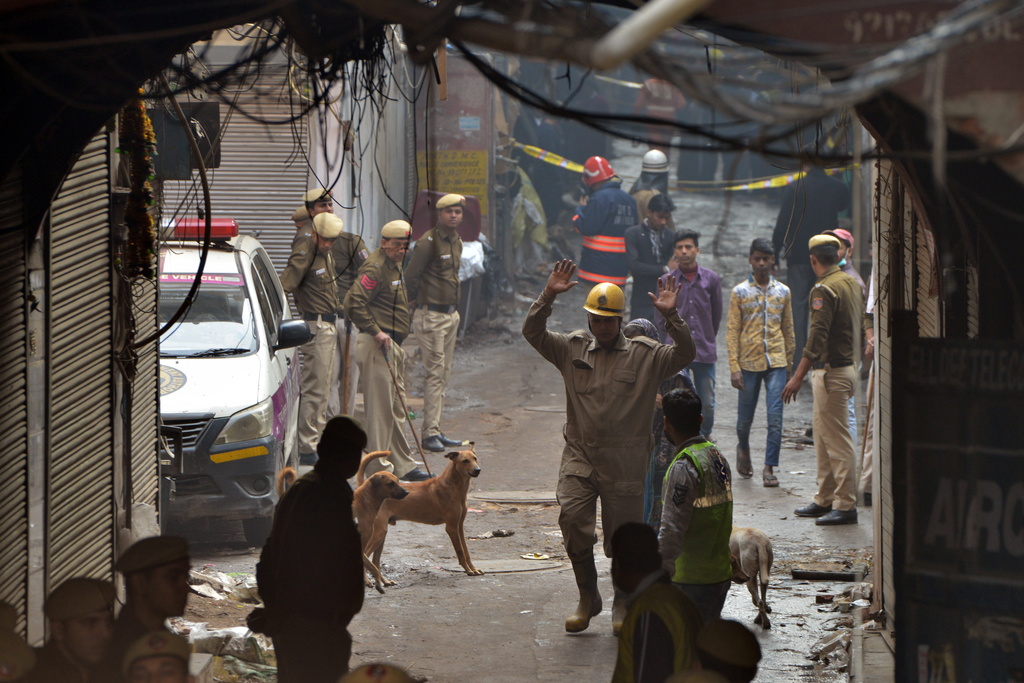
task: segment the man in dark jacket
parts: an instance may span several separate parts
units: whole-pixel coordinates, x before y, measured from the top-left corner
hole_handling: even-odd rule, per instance
[[[787,264],[786,284],[790,287],[794,308],[793,312],[795,340],[794,368],[799,364],[808,335],[809,310],[801,304],[809,299],[810,292],[817,279],[809,264],[808,242],[811,237],[824,231],[838,227],[838,214],[850,208],[851,199],[850,189],[842,182],[827,175],[824,170],[805,162],[802,170],[807,174],[787,188],[778,216],[772,239],[776,249],[776,263],[780,263],[780,255],[785,257]]]
[[[353,492],[346,481],[357,472],[362,449],[366,446],[366,435],[359,423],[349,416],[338,416],[328,422],[317,446],[319,458],[313,470],[295,482],[278,503],[270,536],[262,551],[256,571],[259,590],[266,609],[266,630],[273,640],[278,662],[278,680],[282,683],[334,683],[348,670],[352,641],[346,626],[362,607],[364,592],[361,544],[352,511]]]
[[[652,197],[647,205],[646,216],[640,225],[630,227],[625,233],[626,249],[626,258],[629,270],[633,277],[633,282],[630,306],[630,317],[652,320],[654,316],[654,308],[647,294],[656,292],[658,279],[676,266],[673,259],[674,239],[674,232],[668,228],[674,206],[668,195],[659,194]]]

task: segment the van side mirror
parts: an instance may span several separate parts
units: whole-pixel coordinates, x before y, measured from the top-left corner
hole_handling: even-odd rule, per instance
[[[274,347],[274,351],[300,346],[305,344],[312,340],[313,335],[307,323],[303,320],[288,320],[281,323],[278,330],[278,340]]]

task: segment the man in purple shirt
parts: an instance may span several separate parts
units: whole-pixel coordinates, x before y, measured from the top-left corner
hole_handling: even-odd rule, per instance
[[[691,230],[676,231],[674,246],[674,257],[677,267],[664,277],[673,276],[682,287],[677,300],[677,309],[681,318],[688,323],[696,349],[695,359],[686,369],[702,402],[702,435],[710,440],[714,421],[715,399],[715,364],[717,360],[716,339],[722,317],[722,297],[720,276],[713,271],[698,265],[697,259],[700,252],[699,243],[700,234]],[[664,343],[673,343],[666,334],[664,317],[655,311],[655,322]]]

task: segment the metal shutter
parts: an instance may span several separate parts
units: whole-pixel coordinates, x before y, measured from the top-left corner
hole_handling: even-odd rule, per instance
[[[0,393],[3,397],[4,410],[0,412],[0,469],[5,473],[0,479],[0,563],[0,599],[14,606],[19,615],[18,632],[24,633],[27,604],[29,526],[28,522],[27,359],[30,352],[25,315],[26,267],[26,253],[22,197],[23,189],[19,171],[15,171],[0,186],[0,305],[0,376]]]
[[[293,116],[293,104],[289,101],[286,71],[270,67],[262,71],[255,87],[237,99],[238,111],[231,113],[231,107],[222,106],[221,166],[208,172],[211,188],[212,214],[217,217],[230,217],[238,220],[240,232],[256,236],[266,249],[279,273],[285,267],[296,230],[290,215],[301,205],[309,174],[306,155],[313,155],[308,134],[308,116],[290,124],[270,124],[252,120],[241,112],[263,121],[281,121]],[[193,181],[164,181],[164,216],[171,216],[183,206],[189,215],[196,215],[196,206],[202,206],[202,192],[198,174]],[[296,101],[294,111],[300,110]]]
[[[132,386],[131,450],[132,458],[132,503],[159,506],[158,446],[157,441],[159,417],[159,369],[158,346],[156,342],[139,350],[136,362],[136,373]],[[135,287],[131,304],[134,308],[138,340],[158,331],[156,286],[148,286],[142,289]]]
[[[68,577],[79,575],[110,578],[114,552],[113,445],[113,420],[118,411],[114,405],[112,349],[112,255],[110,221],[110,146],[108,133],[102,132],[87,146],[65,180],[51,208],[50,271],[51,275],[50,316],[51,362],[50,385],[50,452],[47,475],[47,593]]]

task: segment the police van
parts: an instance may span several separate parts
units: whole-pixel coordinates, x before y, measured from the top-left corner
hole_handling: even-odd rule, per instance
[[[161,328],[171,323],[160,338],[161,510],[163,528],[190,529],[198,522],[241,521],[247,542],[260,546],[268,535],[277,498],[274,488],[275,475],[285,465],[294,465],[298,457],[299,359],[295,348],[312,338],[306,322],[291,319],[284,289],[266,251],[255,238],[238,234],[238,222],[228,218],[212,219],[211,241],[195,298],[183,313],[181,308],[199,272],[205,223],[196,219],[182,219],[175,225],[173,238],[162,244],[159,261],[159,317]]]

